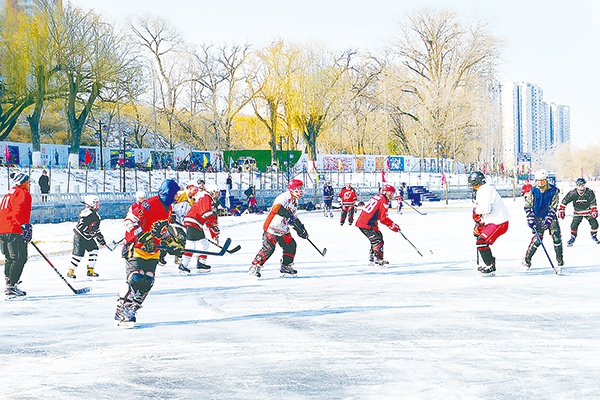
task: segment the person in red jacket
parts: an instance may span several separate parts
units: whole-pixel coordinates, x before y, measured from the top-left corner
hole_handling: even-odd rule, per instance
[[[0,206],[0,248],[5,257],[5,294],[8,299],[23,297],[27,294],[17,287],[27,259],[27,244],[31,241],[32,235],[32,227],[30,223],[31,210],[32,206],[32,199],[29,189],[30,182],[27,174],[20,172],[10,173],[11,181],[14,185],[11,189],[2,199]]]
[[[393,197],[396,191],[393,186],[386,184],[381,190],[381,194],[374,195],[365,205],[357,220],[356,225],[360,230],[369,240],[371,244],[368,261],[382,267],[386,266],[388,262],[384,260],[384,253],[383,248],[384,244],[382,232],[379,230],[378,221],[389,227],[392,231],[396,232],[400,231],[400,227],[387,216],[390,201]]]
[[[167,251],[171,254],[178,256],[182,254],[183,247],[173,237],[173,232],[167,229],[172,213],[171,206],[180,187],[174,180],[168,179],[161,184],[157,195],[144,200],[139,207],[132,207],[125,220],[126,231],[124,256],[126,260],[126,271],[127,281],[119,291],[119,296],[115,316],[115,322],[117,326],[126,327],[133,327],[136,321],[136,314],[154,284],[155,271],[160,257],[160,252],[158,246],[164,244],[169,247]]]
[[[351,187],[351,183],[346,183],[346,185],[340,192],[339,196],[341,200],[341,212],[340,225],[343,226],[346,220],[347,216],[349,225],[352,225],[354,220],[355,207],[357,199],[357,194],[354,188]]]
[[[213,204],[219,195],[219,191],[216,186],[207,184],[204,191],[199,192],[195,202],[186,215],[183,222],[186,232],[186,248],[193,250],[200,249],[201,245],[204,251],[208,250],[209,244],[204,231],[204,226],[208,229],[212,239],[218,241],[220,231],[218,225],[217,214],[214,209]],[[206,254],[197,254],[189,252],[184,252],[179,266],[179,270],[186,273],[190,273],[188,266],[192,258],[198,257],[196,265],[198,272],[210,272],[211,266],[206,264],[207,258]]]

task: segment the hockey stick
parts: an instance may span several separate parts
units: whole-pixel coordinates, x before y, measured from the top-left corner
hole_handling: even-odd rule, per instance
[[[559,273],[554,266],[547,250],[536,228],[533,229],[533,230],[545,253],[551,266],[556,274],[560,274]]]
[[[240,250],[241,248],[241,246],[240,245],[236,245],[235,247],[230,250],[228,248],[227,253],[231,254],[236,252]],[[213,241],[209,239],[207,239],[208,242],[220,248],[223,248],[218,243]]]
[[[52,263],[48,258],[39,248],[32,240],[31,242],[30,242],[33,246],[38,252],[48,263],[60,277],[75,294],[82,294],[91,291],[91,287],[85,287],[81,289],[75,289],[58,270]]]
[[[224,244],[219,252],[215,252],[199,250],[191,249],[183,249],[184,252],[186,252],[198,254],[210,255],[219,256],[223,256],[227,251],[231,243],[231,239],[227,238]],[[156,246],[157,249],[167,250],[171,249],[167,246]]]
[[[308,242],[324,257],[327,251],[327,248],[325,248],[321,251],[311,240],[307,237]]]
[[[423,257],[422,253],[418,250],[412,242],[404,235],[402,231],[398,231],[402,236],[417,252],[421,257]]]
[[[404,203],[417,212],[422,215],[427,215],[427,213],[425,213],[421,212],[410,204],[408,203],[404,200],[403,199],[403,203]]]

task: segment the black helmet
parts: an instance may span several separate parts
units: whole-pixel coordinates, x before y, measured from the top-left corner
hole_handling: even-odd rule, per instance
[[[479,185],[483,185],[486,181],[485,176],[482,172],[478,171],[475,171],[470,174],[468,178],[468,182],[471,187],[473,187]]]
[[[583,178],[578,178],[575,183],[576,183],[577,186],[581,185],[585,185],[586,183],[585,179]]]

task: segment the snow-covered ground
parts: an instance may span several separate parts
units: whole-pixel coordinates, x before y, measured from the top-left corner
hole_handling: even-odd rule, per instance
[[[592,244],[585,220],[574,248],[565,248],[565,265],[562,276],[555,275],[541,248],[535,256],[531,270],[524,270],[520,263],[531,237],[522,210],[522,199],[506,199],[511,215],[510,230],[491,248],[497,258],[497,277],[485,278],[477,275],[470,202],[426,203],[419,214],[407,207],[401,215],[391,209],[391,216],[425,257],[421,257],[401,236],[383,228],[386,258],[391,262],[387,270],[367,265],[368,241],[354,226],[339,226],[339,212],[331,220],[316,212],[300,214],[315,245],[329,249],[323,258],[306,240],[298,239],[297,278],[280,278],[278,271],[280,248],[267,263],[260,281],[246,275],[251,261],[261,245],[262,214],[220,218],[222,234],[243,248],[235,254],[208,258],[214,269],[210,274],[179,275],[171,257],[167,266],[159,266],[155,284],[138,316],[138,327],[128,331],[112,326],[118,288],[124,280],[124,263],[118,251],[101,250],[97,268],[100,278],[86,278],[84,266],[80,266],[74,288],[92,287],[91,293],[75,295],[32,247],[20,287],[29,293],[25,301],[0,301],[0,397],[10,399],[500,399],[600,399],[600,311],[599,246]],[[69,266],[73,223],[34,226],[34,239],[63,274]],[[121,221],[103,220],[101,228],[109,242],[123,236]],[[568,219],[561,222],[563,232],[568,232]],[[553,256],[549,237],[545,243]]]

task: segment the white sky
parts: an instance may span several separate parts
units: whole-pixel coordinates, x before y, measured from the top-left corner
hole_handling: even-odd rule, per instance
[[[200,0],[196,1],[170,0],[70,0],[85,8],[94,8],[112,20],[123,20],[129,16],[147,14],[162,15],[170,21],[193,43],[248,43],[261,47],[279,38],[296,42],[319,41],[331,48],[359,48],[377,51],[386,42],[399,33],[398,24],[408,12],[424,7],[453,10],[467,23],[478,21],[489,23],[491,32],[506,42],[500,79],[504,81],[526,81],[542,86],[545,101],[571,106],[571,132],[573,143],[579,147],[592,143],[600,143],[600,135],[596,123],[600,81],[597,77],[600,49],[600,1],[575,0],[567,2],[555,0],[511,0],[491,2],[474,0],[438,0],[434,1],[414,0],[306,0],[302,1],[280,0]]]

